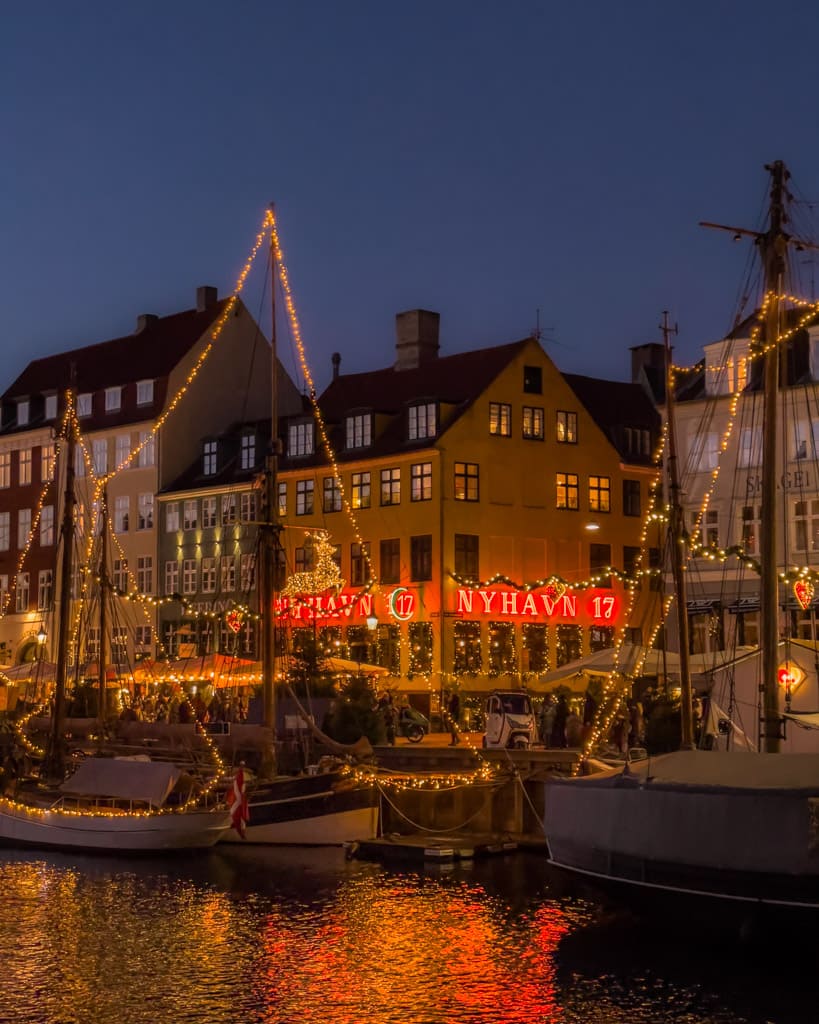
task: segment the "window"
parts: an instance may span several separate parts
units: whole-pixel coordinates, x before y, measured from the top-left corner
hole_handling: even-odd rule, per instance
[[[611,568],[611,546],[608,544],[602,544],[594,543],[590,545],[590,574],[594,578],[594,585],[603,588],[607,588],[611,587],[611,577],[608,573],[600,578],[602,573],[606,573]]]
[[[381,582],[389,584],[396,584],[400,582],[400,538],[395,538],[380,541],[380,576]]]
[[[411,501],[420,501],[431,500],[432,496],[432,463],[423,463],[411,465]]]
[[[556,414],[556,439],[558,443],[564,443],[573,444],[577,443],[577,414],[573,412],[562,411],[558,410]]]
[[[127,660],[127,627],[121,626],[114,626],[112,629],[111,642],[111,656],[114,663],[120,664]]]
[[[130,454],[130,434],[121,434],[116,436],[115,441],[115,458],[117,467],[122,466],[126,463]]]
[[[0,551],[7,551],[10,547],[10,511],[0,512]]]
[[[623,515],[628,516],[640,517],[641,513],[641,493],[639,480],[623,479]]]
[[[204,557],[201,562],[201,591],[204,593],[214,593],[216,590],[216,561],[215,557]]]
[[[171,595],[179,592],[179,565],[178,561],[174,560],[165,562],[165,569],[164,590],[166,595]]]
[[[8,451],[0,453],[0,488],[6,488],[10,487],[11,479],[11,452]]]
[[[401,475],[400,468],[395,468],[381,469],[380,479],[381,481],[381,506],[398,505],[400,502],[400,489]]]
[[[662,592],[663,590],[662,557],[660,549],[651,547],[649,550],[649,572],[650,576],[649,589],[653,591]],[[642,641],[635,641],[639,643]]]
[[[544,440],[544,409],[541,407],[524,406],[522,412],[522,435],[524,439]]]
[[[28,611],[30,595],[30,574],[27,572],[20,572],[17,577],[16,592],[16,599],[15,608],[17,612],[24,612]]]
[[[150,625],[140,625],[134,627],[134,636],[135,654],[141,654],[143,655],[150,654],[151,640],[151,629]]]
[[[489,407],[489,431],[490,435],[511,437],[511,404],[490,402]]]
[[[578,626],[562,624],[557,626],[557,646],[556,655],[557,667],[561,667],[571,661],[577,660],[581,655],[582,627]]]
[[[92,413],[92,394],[87,393],[77,395],[76,409],[78,417],[89,417]]]
[[[476,582],[479,578],[479,535],[454,534],[454,571],[459,577]]]
[[[222,525],[228,525],[236,523],[236,494],[227,494],[222,496],[221,503],[221,519]]]
[[[719,513],[717,509],[706,509],[704,516],[697,512],[691,512],[692,532],[692,538],[695,543],[707,547],[719,547]]]
[[[223,556],[220,563],[221,591],[224,593],[234,592],[236,583],[235,560],[233,556]]]
[[[122,387],[111,387],[105,389],[105,411],[110,412],[119,411],[121,407],[121,403]]]
[[[367,447],[372,443],[372,415],[369,413],[346,416],[346,448],[353,449]]]
[[[101,476],[107,473],[108,467],[108,446],[107,439],[95,439],[92,444],[92,463],[95,476]]]
[[[247,593],[255,588],[255,568],[256,556],[251,553],[241,554],[240,563],[240,587],[241,591]]]
[[[217,470],[217,442],[213,440],[211,441],[206,441],[203,446],[203,475],[215,475]]]
[[[515,625],[509,622],[499,621],[489,621],[489,660],[488,673],[492,678],[501,675],[515,674],[517,670],[517,659],[515,641]]]
[[[54,508],[52,505],[42,506],[40,520],[40,546],[50,546],[54,544]]]
[[[641,428],[627,427],[624,430],[624,445],[626,454],[630,456],[642,456],[647,457],[651,455],[651,438],[649,430]]]
[[[47,611],[51,609],[53,596],[53,573],[51,569],[39,570],[38,580],[37,607],[38,611]]]
[[[351,552],[350,581],[352,586],[359,586],[368,582],[370,578],[369,566],[370,546],[369,542],[355,542],[351,544]]]
[[[245,470],[251,469],[255,466],[256,458],[256,438],[254,434],[245,434],[241,436],[240,445],[240,469]]]
[[[57,395],[48,395],[45,399],[45,420],[52,420],[57,417],[58,407],[58,402]]]
[[[453,669],[456,674],[467,673],[474,675],[480,673],[482,666],[481,639],[481,628],[479,622],[459,620],[454,623],[453,636],[454,645],[453,660]]]
[[[18,512],[18,549],[23,550],[28,544],[31,532],[31,522],[32,516],[31,509],[20,509]]]
[[[590,653],[613,648],[615,645],[615,631],[613,627],[595,626],[591,626],[589,630],[589,645]]]
[[[556,507],[560,509],[579,510],[579,489],[578,476],[575,474],[557,473],[556,478],[557,495],[556,502]]]
[[[128,564],[127,559],[121,558],[113,560],[112,577],[112,586],[119,592],[124,593],[128,593]]]
[[[341,511],[342,505],[341,491],[339,480],[335,477],[325,477],[323,480],[323,501],[322,508],[325,513]]]
[[[603,513],[607,513],[611,511],[610,498],[610,492],[611,482],[609,477],[595,476],[589,476],[589,510]]]
[[[146,405],[153,403],[154,393],[154,380],[143,380],[137,382],[137,405]]]
[[[202,498],[202,528],[211,528],[216,526],[216,496],[211,496]],[[193,524],[190,528],[195,530],[195,507],[194,509]],[[187,515],[187,506],[186,508],[186,517]]]
[[[311,479],[297,481],[296,487],[296,516],[313,514],[314,481]]]
[[[115,497],[114,516],[114,533],[124,533],[129,531],[129,496],[128,495]]]
[[[548,635],[546,625],[537,623],[524,623],[522,627],[522,663],[523,671],[536,673],[548,671],[549,667]]]
[[[19,481],[19,485],[27,485],[32,483],[32,448],[20,449],[18,455]]]
[[[182,587],[182,593],[185,595],[194,595],[197,591],[197,563],[195,559],[185,559],[183,562]]]
[[[538,366],[524,366],[523,371],[523,392],[529,394],[542,394],[542,368]]]
[[[154,495],[150,493],[143,493],[138,495],[138,516],[137,529],[142,530],[153,529],[153,513]]]
[[[819,552],[819,499],[812,499],[794,502],[794,516],[795,548],[800,551]]]
[[[294,553],[294,566],[295,572],[308,572],[312,570],[313,566],[313,547],[300,546],[295,548]]]
[[[351,489],[352,505],[354,509],[370,508],[371,494],[371,476],[370,472],[352,473],[352,485]]]
[[[153,560],[152,556],[139,556],[137,560],[137,588],[140,593],[147,594],[153,593]]]
[[[41,445],[41,476],[42,482],[46,482],[53,481],[55,476],[55,446],[52,442]]]
[[[740,540],[745,554],[756,555],[760,554],[761,507],[745,506],[741,510],[741,521],[740,526],[741,536]],[[805,549],[799,545],[800,530],[797,525],[796,532],[796,546],[800,551]],[[803,539],[807,539],[805,534]]]
[[[762,445],[762,428],[742,428],[740,432],[740,443],[738,457],[738,464],[741,468],[761,465]],[[714,460],[714,465],[699,466],[700,468],[715,469],[718,461]],[[717,454],[719,440],[715,433]]]
[[[198,503],[196,499],[189,499],[184,501],[183,506],[183,529],[188,531],[197,529],[198,523]],[[214,499],[203,499],[203,502]]]
[[[412,581],[424,581],[432,579],[432,535],[422,535],[411,537],[411,557],[410,576]]]
[[[454,496],[455,500],[475,502],[479,500],[479,468],[477,464],[470,463],[454,462]]]
[[[165,509],[165,524],[166,532],[176,532],[179,528],[179,502],[171,502],[166,504]]]
[[[278,482],[278,512],[279,516],[286,516],[287,512],[287,486],[286,482]]]
[[[635,581],[634,589],[640,589],[640,579],[638,575],[642,567],[642,549],[638,546],[626,546],[623,547],[623,568],[625,573],[630,579]]]
[[[298,457],[310,455],[314,453],[314,425],[311,421],[289,424],[288,435],[288,457]]]
[[[437,429],[436,420],[437,407],[435,403],[425,403],[417,405],[410,406],[408,410],[408,440],[418,440],[435,437]]]
[[[155,436],[153,432],[149,431],[141,431],[139,435],[139,444],[138,465],[142,468],[155,466]]]
[[[256,519],[256,494],[251,491],[246,491],[241,493],[240,498],[240,521],[247,523],[253,523]]]

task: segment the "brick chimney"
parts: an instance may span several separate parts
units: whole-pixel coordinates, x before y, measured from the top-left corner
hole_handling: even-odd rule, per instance
[[[137,316],[137,325],[135,333],[141,333],[149,327],[157,322],[159,318],[156,314],[145,313]]]
[[[334,352],[331,357],[332,367],[332,379],[336,380],[339,376],[341,360],[341,356],[339,352]]]
[[[417,368],[421,365],[437,359],[439,347],[439,333],[440,313],[418,309],[396,314],[396,362],[393,368],[398,371]]]
[[[214,304],[218,301],[218,292],[216,287],[210,286],[199,286],[196,291],[196,308],[198,312],[204,312],[210,306]]]

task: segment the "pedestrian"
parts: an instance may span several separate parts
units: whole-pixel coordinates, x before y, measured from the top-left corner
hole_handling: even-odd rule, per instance
[[[458,727],[460,712],[460,699],[457,691],[452,691],[447,702],[447,711],[448,723],[451,736],[451,740],[449,745],[457,745],[460,740]]]
[[[396,713],[392,701],[392,696],[388,693],[384,693],[380,699],[378,704],[385,727],[386,736],[386,740],[389,745],[395,745],[396,741]]]
[[[539,732],[540,740],[545,747],[550,747],[556,711],[555,701],[553,694],[547,694],[542,703],[540,711]]]
[[[569,712],[569,708],[565,694],[560,694],[557,702],[553,724],[551,742],[551,747],[564,748],[567,746],[566,728]]]
[[[595,717],[597,710],[597,703],[590,690],[587,690],[584,701],[582,721],[583,727],[583,734],[584,740],[591,733],[594,723]]]

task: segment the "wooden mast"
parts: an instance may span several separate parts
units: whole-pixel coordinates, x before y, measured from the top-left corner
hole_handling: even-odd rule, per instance
[[[66,410],[64,434],[66,443],[65,452],[66,476],[61,530],[62,548],[55,688],[51,732],[45,765],[46,776],[60,778],[64,775],[63,736],[63,726],[65,715],[65,687],[67,671],[73,561],[74,516],[75,500],[74,490],[75,470],[75,390],[73,386],[66,392]]]
[[[99,618],[99,627],[100,631],[98,653],[99,685],[99,715],[101,734],[104,726],[107,711],[106,697],[107,651],[106,635],[107,631],[107,553],[108,531],[107,517],[108,513],[107,502],[107,488],[103,488],[100,501],[100,513],[101,519],[100,542],[101,547],[99,563],[99,599],[100,603]]]
[[[674,403],[674,386],[670,335],[677,332],[677,327],[671,328],[668,321],[668,311],[663,311],[663,323],[659,326],[663,333],[666,361],[666,401],[668,444],[668,472],[670,496],[670,529],[672,568],[676,597],[676,605],[679,647],[681,694],[681,750],[694,748],[692,691],[690,669],[689,632],[685,559],[685,537],[678,468]]]

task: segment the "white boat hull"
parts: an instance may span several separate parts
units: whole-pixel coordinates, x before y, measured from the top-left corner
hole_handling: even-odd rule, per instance
[[[0,797],[0,843],[44,848],[89,850],[122,853],[141,853],[213,847],[231,823],[227,812],[211,810],[155,813],[142,815],[68,812],[26,806]]]
[[[224,834],[220,841],[224,843],[241,843],[277,845],[336,846],[374,836],[377,825],[377,807],[368,807],[292,820],[279,821],[255,826],[248,825],[244,839],[233,829]]]

